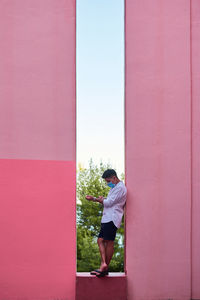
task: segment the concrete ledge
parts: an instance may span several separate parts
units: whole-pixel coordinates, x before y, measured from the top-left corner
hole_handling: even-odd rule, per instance
[[[127,290],[126,277],[125,273],[109,273],[109,275],[101,278],[99,278],[94,275],[90,275],[90,273],[80,272],[82,273],[76,273],[76,300],[93,300],[91,299],[100,300],[126,300],[127,298]]]

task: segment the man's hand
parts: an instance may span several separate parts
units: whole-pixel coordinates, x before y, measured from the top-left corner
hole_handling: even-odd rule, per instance
[[[103,204],[104,197],[103,196],[99,196],[96,201],[102,204]]]
[[[94,197],[89,195],[85,195],[87,196],[85,198],[90,201],[93,201],[94,199]]]
[[[98,202],[102,204],[103,204],[104,197],[102,196],[97,197],[99,198],[95,198],[95,197],[88,195],[87,194],[85,198],[89,201],[93,201]]]

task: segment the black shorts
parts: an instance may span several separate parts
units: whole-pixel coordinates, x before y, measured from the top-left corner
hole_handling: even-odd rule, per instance
[[[112,221],[105,223],[101,223],[101,227],[100,232],[98,236],[98,238],[103,238],[105,240],[110,240],[114,241],[115,239],[116,233],[118,228],[114,225],[113,221]]]

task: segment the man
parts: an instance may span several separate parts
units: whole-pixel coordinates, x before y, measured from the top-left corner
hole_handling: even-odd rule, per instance
[[[88,195],[85,198],[89,201],[99,202],[104,206],[102,219],[101,220],[101,227],[97,242],[98,244],[101,257],[101,264],[99,269],[91,272],[90,274],[100,277],[108,275],[108,268],[112,257],[114,252],[114,242],[117,230],[120,227],[124,211],[124,207],[126,200],[127,190],[123,182],[119,180],[116,171],[112,169],[108,169],[103,173],[102,178],[104,178],[107,184],[111,189],[108,194],[107,199],[100,195],[98,198]]]

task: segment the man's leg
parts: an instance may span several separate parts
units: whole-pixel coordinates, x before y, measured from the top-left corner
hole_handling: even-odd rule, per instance
[[[100,271],[102,271],[107,270],[106,255],[106,249],[105,240],[104,242],[103,238],[98,238],[97,242],[98,244],[101,257],[101,262]]]
[[[105,250],[106,254],[106,263],[108,267],[109,265],[111,260],[114,253],[114,241],[110,240],[106,240],[106,246]]]

